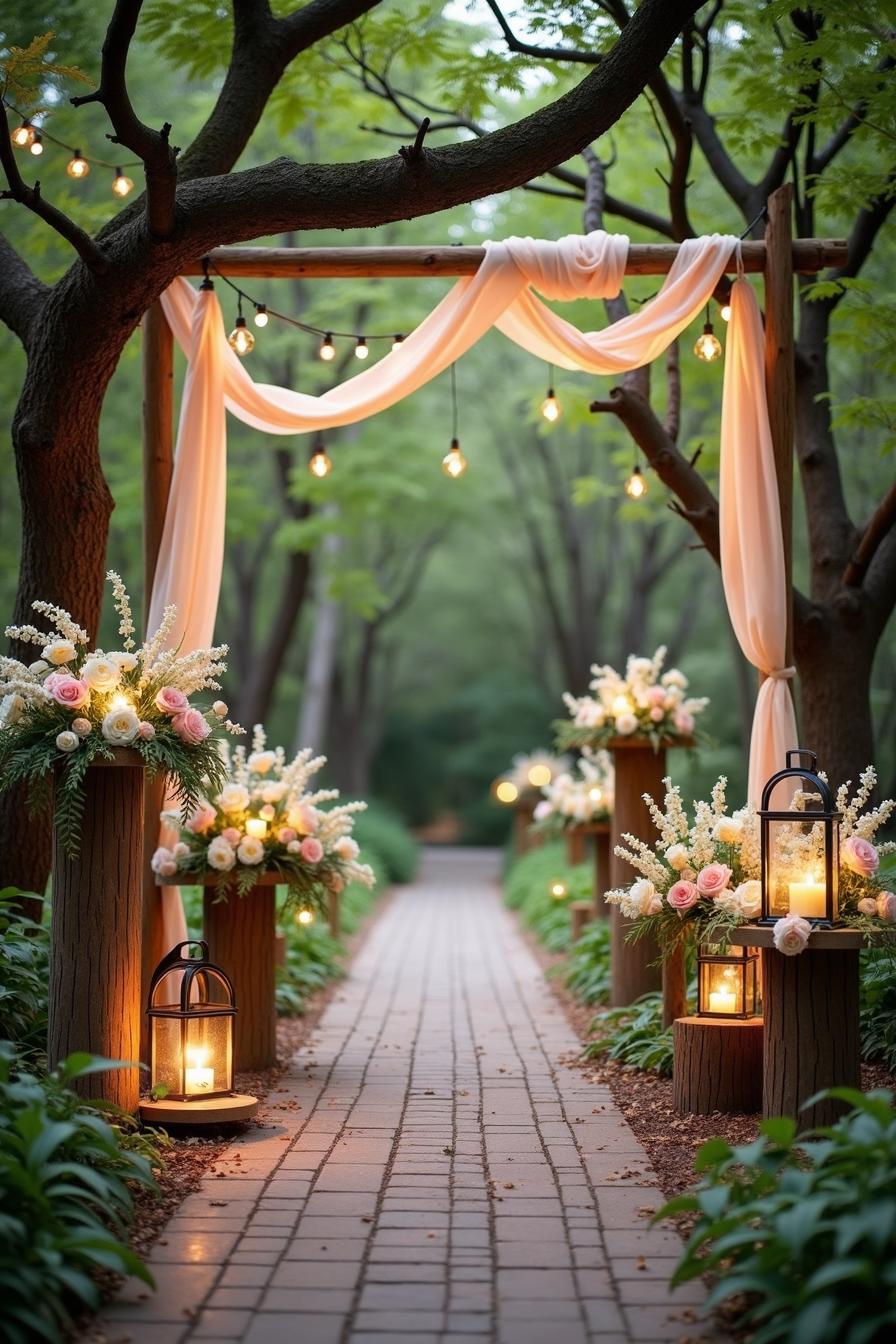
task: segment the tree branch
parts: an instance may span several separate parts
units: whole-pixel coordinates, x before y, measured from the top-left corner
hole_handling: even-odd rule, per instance
[[[117,0],[106,34],[102,49],[100,83],[93,93],[69,99],[75,108],[95,101],[105,108],[115,133],[108,137],[114,144],[120,144],[138,156],[144,164],[146,181],[145,206],[150,236],[158,241],[169,238],[175,229],[175,198],[177,183],[177,149],[169,144],[170,125],[166,123],[159,131],[152,130],[137,117],[129,97],[126,80],[126,65],[131,42],[135,32],[143,0]]]
[[[849,587],[856,587],[861,585],[873,558],[887,535],[896,523],[896,483],[894,483],[870,518],[862,534],[858,544],[843,573],[842,584]]]
[[[546,47],[525,42],[515,36],[500,8],[493,0],[485,0],[497,21],[509,49],[520,54],[534,56],[540,59],[571,63],[581,63],[596,66],[602,59],[600,53],[580,51],[574,48],[562,47]]]
[[[3,278],[0,288],[0,318],[14,333],[27,349],[31,333],[41,316],[49,288],[35,276],[26,263],[4,236],[0,234],[0,274]]]

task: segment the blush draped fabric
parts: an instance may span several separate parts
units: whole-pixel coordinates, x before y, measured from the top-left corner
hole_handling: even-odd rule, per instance
[[[379,362],[319,396],[256,382],[227,343],[217,296],[178,277],[161,297],[164,313],[189,364],[178,430],[175,467],[150,609],[155,622],[166,604],[176,603],[181,612],[177,634],[185,648],[212,642],[223,560],[226,459],[225,408],[243,422],[268,434],[295,434],[355,423],[390,407],[445,370],[493,326],[537,358],[566,369],[613,375],[648,364],[698,316],[738,253],[738,239],[724,234],[684,241],[658,295],[622,320],[600,331],[580,331],[547,307],[534,291],[554,302],[615,297],[623,283],[629,239],[599,231],[552,242],[519,237],[485,244],[485,259],[474,276],[461,278],[402,344]],[[798,743],[783,656],[786,630],[786,597],[778,501],[764,387],[762,330],[756,301],[746,280],[735,284],[723,391],[720,501],[723,583],[736,634],[746,657],[766,675],[756,703],[750,758],[750,800],[755,802],[764,777],[783,764],[783,750]]]

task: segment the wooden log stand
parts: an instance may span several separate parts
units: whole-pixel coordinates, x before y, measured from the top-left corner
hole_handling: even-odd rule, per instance
[[[587,854],[587,839],[589,832],[586,827],[577,825],[568,827],[563,831],[566,844],[566,853],[568,863],[573,866],[585,862]]]
[[[521,856],[540,846],[542,842],[541,837],[530,834],[530,828],[534,819],[535,802],[522,798],[514,806],[514,844],[516,855]]]
[[[762,983],[764,1023],[762,1109],[764,1117],[784,1115],[798,1120],[802,1129],[831,1123],[848,1108],[839,1102],[824,1101],[804,1110],[802,1104],[817,1092],[835,1086],[860,1087],[859,995],[859,953],[864,937],[854,930],[815,930],[804,952],[790,957],[774,949],[771,927],[744,926],[731,933],[731,943],[762,948]]]
[[[587,924],[594,919],[594,909],[591,901],[572,901],[569,906],[571,929],[571,938],[573,943],[577,942],[581,936]]]
[[[565,832],[569,863],[583,862],[586,856],[586,845],[589,838],[593,838],[593,855],[595,868],[593,917],[608,918],[609,910],[603,899],[604,892],[611,888],[610,871],[610,853],[611,825],[608,821],[584,823],[568,828]],[[573,852],[580,856],[574,859]],[[573,848],[573,840],[576,844],[575,852]]]
[[[218,878],[211,876],[204,877],[203,928],[211,959],[222,967],[233,982],[237,1011],[234,1023],[234,1071],[264,1069],[276,1064],[276,1033],[275,970],[276,962],[275,887],[285,880],[276,871],[259,874],[253,889],[240,898],[232,885],[225,900],[219,899]]]
[[[130,1066],[75,1079],[74,1088],[83,1097],[104,1098],[133,1113],[139,1104],[139,1060],[141,1016],[141,941],[143,886],[144,765],[138,751],[118,748],[112,761],[96,760],[87,770],[83,785],[85,798],[80,849],[76,857],[67,856],[54,836],[48,1035],[48,1061],[51,1068],[73,1051],[86,1051],[103,1057],[132,1062]]]
[[[674,1055],[673,1070],[673,1107],[680,1114],[710,1114],[714,1111],[755,1113],[760,1110],[762,1102],[762,1060],[763,1022],[761,1018],[726,1020],[693,1016],[677,1018],[673,1026]]]

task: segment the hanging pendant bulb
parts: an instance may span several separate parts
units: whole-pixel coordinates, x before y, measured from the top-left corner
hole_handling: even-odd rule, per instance
[[[302,907],[296,914],[295,918],[298,925],[303,926],[307,926],[314,922],[314,913],[312,909],[308,907]]]
[[[715,335],[709,312],[709,304],[707,304],[706,313],[706,319],[703,329],[694,346],[694,353],[702,362],[712,363],[722,355],[722,346]]]
[[[320,359],[326,362],[332,361],[335,357],[336,352],[331,333],[326,333],[322,342],[319,348],[319,355]]]
[[[560,417],[562,413],[562,409],[559,402],[556,398],[552,387],[548,387],[547,395],[540,408],[542,416],[549,422],[556,422]]]
[[[730,321],[732,310],[730,300],[721,306],[720,313],[721,319],[726,323]]]
[[[393,339],[392,348],[391,346],[392,352],[398,351],[404,343],[404,336],[400,334],[396,334]]]
[[[43,152],[44,148],[40,131],[35,131],[29,146],[30,153],[35,156],[40,156]]]
[[[74,179],[80,179],[84,178],[88,175],[90,170],[88,162],[83,157],[80,150],[76,148],[73,152],[73,156],[67,165],[66,171],[68,175]]]
[[[648,482],[641,472],[639,465],[635,464],[631,474],[627,479],[624,486],[625,492],[631,499],[638,500],[644,497],[648,491]]]
[[[467,468],[467,462],[460,449],[459,441],[453,437],[449,451],[442,459],[442,470],[447,477],[455,479],[463,475]]]
[[[366,360],[369,354],[369,348],[363,335],[358,337],[355,350],[355,357],[360,360]]]
[[[240,314],[237,318],[234,328],[228,336],[228,343],[238,356],[244,357],[253,350],[255,343],[255,337],[248,328],[244,317]]]
[[[112,189],[114,194],[121,198],[126,197],[133,189],[134,185],[133,180],[124,174],[120,167],[116,167],[115,172]]]
[[[266,305],[262,304],[256,304],[254,320],[255,326],[259,328],[263,328],[267,326],[269,321],[269,316],[267,310]]]
[[[29,148],[33,141],[36,133],[33,127],[29,121],[23,120],[20,126],[16,127],[11,134],[11,139],[13,144],[22,149]]]
[[[317,438],[309,462],[308,467],[310,474],[318,479],[322,479],[329,475],[333,468],[333,464],[326,451],[322,437]]]

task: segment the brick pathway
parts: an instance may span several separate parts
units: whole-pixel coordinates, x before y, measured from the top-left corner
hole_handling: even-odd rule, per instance
[[[497,862],[490,853],[455,850],[427,854],[418,884],[402,889],[380,918],[306,1048],[267,1105],[267,1128],[253,1130],[229,1149],[223,1178],[209,1176],[170,1222],[150,1261],[159,1290],[147,1301],[142,1284],[129,1289],[107,1309],[103,1323],[109,1339],[145,1344],[234,1341],[250,1344],[546,1344],[625,1344],[710,1338],[710,1329],[693,1324],[701,1290],[692,1285],[669,1297],[665,1283],[681,1247],[673,1231],[647,1228],[645,1215],[662,1201],[645,1154],[606,1090],[559,1060],[578,1051],[577,1041],[496,892]]]

